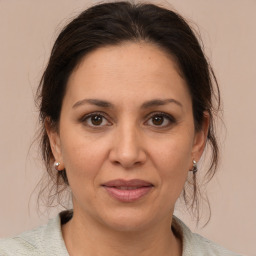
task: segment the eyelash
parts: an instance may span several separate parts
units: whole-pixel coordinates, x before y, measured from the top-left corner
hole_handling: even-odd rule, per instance
[[[163,112],[153,112],[155,113],[151,113],[147,118],[147,123],[150,119],[151,121],[153,117],[160,117],[164,118],[168,120],[168,124],[163,126],[159,125],[160,126],[156,125],[152,125],[155,127],[160,128],[166,128],[176,123],[176,119],[171,115]]]
[[[106,126],[110,126],[113,124],[107,120],[110,118],[103,112],[93,112],[82,117],[80,120],[82,123],[86,123],[85,125],[87,126],[95,129],[99,129]],[[168,120],[168,124],[163,126],[159,125],[152,125],[153,127],[160,128],[166,128],[176,123],[176,119],[171,115],[163,112],[154,112],[147,116],[147,121],[143,123],[145,123],[149,122],[154,117],[161,117]],[[87,123],[90,118],[95,116],[98,116],[106,120],[108,124],[106,125],[91,125]],[[150,126],[149,124],[148,126]]]
[[[108,120],[109,119],[104,112],[95,112],[88,114],[82,117],[80,121],[83,123],[87,123],[87,119],[88,120],[92,117],[97,116],[101,117],[106,120],[108,121],[106,122],[111,123]],[[98,129],[102,127],[101,125],[90,125],[86,124],[86,126],[90,126],[89,127]],[[110,126],[111,124],[109,125],[103,125],[106,126]]]

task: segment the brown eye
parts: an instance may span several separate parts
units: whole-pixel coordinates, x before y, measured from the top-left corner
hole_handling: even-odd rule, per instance
[[[157,126],[162,125],[164,121],[164,117],[162,116],[156,116],[152,117],[152,123]]]
[[[162,128],[166,128],[172,125],[176,122],[175,118],[169,114],[165,113],[155,113],[157,114],[152,114],[150,118],[147,120],[146,124],[150,126]]]
[[[91,123],[96,126],[101,125],[103,121],[103,117],[99,115],[95,115],[91,117]]]
[[[106,126],[110,126],[112,124],[108,120],[103,114],[97,113],[91,113],[81,118],[81,122],[85,125],[89,127],[96,128],[96,127],[99,128]]]

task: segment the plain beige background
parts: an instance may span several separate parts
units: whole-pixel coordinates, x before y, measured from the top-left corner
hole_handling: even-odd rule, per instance
[[[181,210],[176,213],[197,232],[232,250],[251,256],[256,254],[255,242],[256,238],[256,102],[256,14],[256,0],[170,0],[169,3],[184,16],[197,24],[202,36],[207,54],[212,63],[219,81],[224,104],[224,121],[227,129],[220,128],[222,160],[220,167],[215,179],[209,184],[208,193],[212,210],[212,217],[210,223],[204,228],[196,228],[190,217]],[[36,195],[33,191],[42,174],[43,168],[40,163],[35,146],[28,152],[35,133],[37,121],[37,111],[34,106],[33,95],[48,58],[50,49],[61,27],[69,20],[90,4],[97,1],[79,0],[0,0],[0,132],[0,161],[1,165],[0,192],[0,237],[10,236],[46,222],[48,218],[48,212],[38,215],[35,202]],[[54,216],[59,209],[49,212],[49,216]]]

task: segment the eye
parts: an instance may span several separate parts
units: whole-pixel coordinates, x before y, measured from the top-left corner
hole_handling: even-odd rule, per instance
[[[155,114],[151,114],[150,117],[146,123],[148,125],[156,127],[164,128],[169,126],[176,122],[175,121],[174,117],[168,114],[164,113],[153,113]]]
[[[110,126],[111,124],[103,114],[99,113],[91,113],[85,116],[81,119],[82,123],[83,123],[87,126],[92,127],[97,127]]]

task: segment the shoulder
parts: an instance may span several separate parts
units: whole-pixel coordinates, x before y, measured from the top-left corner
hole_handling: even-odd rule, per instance
[[[1,239],[0,242],[0,256],[18,255],[22,256],[29,255],[42,255],[40,246],[41,248],[40,238],[42,233],[43,227],[38,228],[31,231],[25,232],[21,234],[11,238]]]
[[[25,232],[19,235],[12,238],[0,239],[0,256],[29,256],[64,255],[68,255],[65,246],[62,236],[61,231],[60,217],[59,216],[54,219],[50,220],[47,225],[42,226],[30,231]]]
[[[211,256],[242,256],[240,255],[230,251],[223,247],[201,236],[197,234],[193,233],[192,232],[193,239],[192,237],[190,247],[193,251],[197,251],[197,254],[194,254],[199,256],[204,255]],[[189,248],[189,247],[187,248],[188,250]]]
[[[181,234],[183,242],[183,256],[195,256],[193,255],[200,256],[242,256],[242,255],[234,253],[211,241],[203,237],[198,234],[191,232],[191,230],[180,220],[176,217],[174,217],[174,228],[178,228],[179,230],[178,232]]]

